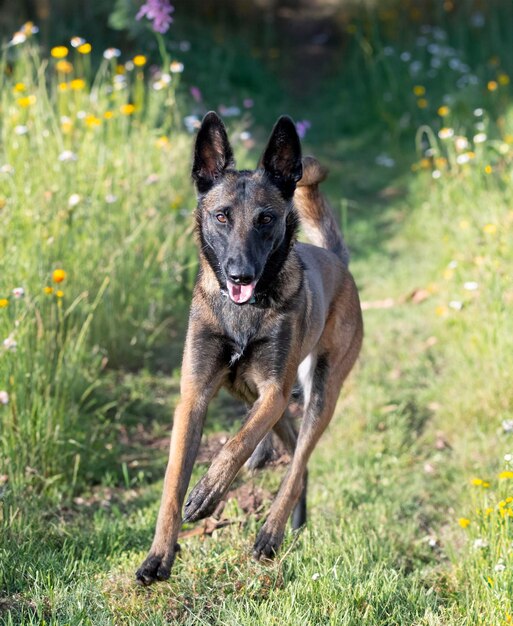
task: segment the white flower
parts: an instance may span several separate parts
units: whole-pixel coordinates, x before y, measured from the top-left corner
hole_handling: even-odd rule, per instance
[[[77,159],[77,155],[71,151],[69,150],[65,150],[59,154],[58,159],[59,161],[64,162],[76,161]]]
[[[481,108],[475,108],[473,112],[474,116],[479,117],[483,116],[484,112],[485,111]]]
[[[405,51],[406,52],[401,53],[400,58],[403,62],[409,62],[411,59],[411,55],[409,52]]]
[[[463,307],[463,303],[460,301],[456,301],[454,300],[449,302],[449,307],[455,310],[461,310]]]
[[[474,542],[474,548],[479,549],[484,549],[484,548],[488,547],[488,542],[484,539],[480,538],[476,538]]]
[[[451,128],[442,128],[438,133],[439,138],[442,139],[446,139],[451,138],[454,134],[454,130]]]
[[[319,579],[320,577],[320,573],[314,573],[312,576],[312,580],[314,580],[314,581]]]
[[[513,419],[509,419],[507,420],[503,420],[502,422],[502,426],[503,430],[505,433],[509,433],[513,432]]]
[[[28,127],[25,125],[16,125],[14,129],[15,134],[19,135],[23,135],[27,133],[28,131]]]
[[[457,136],[455,139],[455,147],[458,152],[462,152],[468,148],[469,144],[469,143],[466,137],[462,136]]]
[[[375,160],[376,164],[377,164],[383,167],[390,168],[394,167],[395,165],[395,161],[393,158],[388,155],[383,153],[383,154],[378,155]]]
[[[103,56],[105,59],[109,60],[117,58],[121,55],[121,51],[119,49],[115,48],[109,48],[104,51]]]
[[[15,170],[14,171],[14,167],[9,164],[5,164],[0,167],[0,173],[9,174],[13,174]]]
[[[184,69],[184,64],[178,61],[173,61],[170,65],[170,71],[173,73],[182,73]]]
[[[482,143],[486,141],[487,137],[488,136],[484,133],[482,132],[477,134],[473,137],[474,144],[475,143]]]
[[[105,201],[109,204],[111,204],[117,201],[117,196],[113,194],[107,194],[105,198]]]
[[[72,47],[77,48],[82,45],[86,43],[86,40],[80,37],[76,36],[70,40],[70,42]]]
[[[8,392],[4,390],[0,390],[0,404],[7,405],[9,402],[9,396]]]
[[[10,334],[3,342],[3,347],[7,350],[11,350],[9,351],[15,352],[17,348],[17,343],[15,339]]]
[[[456,162],[461,165],[462,164],[468,163],[470,161],[470,157],[468,153],[457,155]]]
[[[441,171],[439,170],[433,170],[432,174],[432,178],[435,179],[439,179],[441,176]]]
[[[81,201],[81,197],[80,195],[75,193],[70,196],[68,200],[68,205],[69,207],[73,207],[77,205]]]
[[[199,119],[198,116],[194,115],[189,115],[184,118],[184,123],[188,132],[192,133],[193,132],[198,128],[199,128],[201,124]]]
[[[12,291],[13,296],[18,299],[24,296],[25,295],[25,291],[23,287],[16,287],[18,288],[14,288]]]
[[[240,138],[242,141],[246,141],[250,139],[251,139],[251,133],[248,131],[242,131],[240,134]]]
[[[86,111],[80,110],[76,113],[77,119],[84,119],[88,116],[87,115]]]
[[[498,562],[495,566],[494,568],[495,572],[499,572],[497,573],[503,572],[506,568],[506,567],[503,562]]]
[[[478,289],[479,288],[479,284],[477,282],[473,281],[468,281],[463,284],[464,289],[465,289],[469,291],[474,291]]]
[[[504,455],[504,461],[507,463],[511,463],[513,460],[513,454],[509,453],[508,453]]]
[[[14,33],[13,37],[9,43],[9,45],[13,46],[21,44],[25,42],[27,38],[24,32],[19,31],[19,32]]]

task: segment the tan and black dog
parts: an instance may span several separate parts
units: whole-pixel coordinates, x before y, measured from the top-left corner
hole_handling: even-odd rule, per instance
[[[214,112],[206,114],[196,139],[192,174],[199,195],[196,217],[200,251],[200,270],[194,291],[182,364],[181,399],[175,411],[168,464],[154,541],[146,559],[135,575],[142,585],[168,578],[175,556],[182,519],[182,506],[199,446],[208,404],[222,386],[251,406],[241,430],[227,442],[185,502],[183,521],[192,522],[211,515],[246,461],[258,466],[265,457],[272,430],[279,436],[292,455],[292,461],[253,547],[256,559],[273,557],[282,542],[287,520],[292,513],[292,528],[298,528],[306,522],[306,483],[308,459],[333,414],[342,383],[357,360],[364,332],[357,289],[347,266],[348,254],[330,208],[318,188],[326,173],[314,158],[301,158],[300,142],[292,119],[283,116],[277,121],[257,170],[237,172],[224,124]],[[303,414],[298,433],[288,409],[295,383],[301,390]],[[295,242],[300,221],[313,245]]]

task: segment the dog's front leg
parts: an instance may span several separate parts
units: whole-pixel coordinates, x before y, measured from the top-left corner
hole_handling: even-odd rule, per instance
[[[146,585],[158,580],[168,579],[177,548],[176,543],[181,526],[181,509],[190,479],[201,438],[207,407],[210,400],[220,387],[225,372],[213,354],[207,354],[200,362],[186,346],[181,381],[181,399],[175,411],[168,463],[164,481],[163,493],[153,542],[149,554],[136,573],[136,578],[139,583]],[[191,346],[195,344],[192,339],[187,345]]]
[[[193,489],[185,505],[184,516],[184,521],[195,521],[207,517],[215,510],[216,506],[227,490],[240,469],[247,460],[267,432],[271,429],[281,416],[286,408],[290,393],[290,384],[284,389],[282,385],[271,383],[267,383],[261,387],[259,399],[255,402],[243,427],[234,437],[227,442],[210,467],[206,474]]]

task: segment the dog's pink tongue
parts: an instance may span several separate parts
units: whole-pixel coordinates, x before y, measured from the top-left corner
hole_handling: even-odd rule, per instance
[[[232,283],[232,282],[228,280],[227,285],[230,298],[236,303],[242,304],[248,301],[252,298],[256,283],[256,281],[246,285]]]

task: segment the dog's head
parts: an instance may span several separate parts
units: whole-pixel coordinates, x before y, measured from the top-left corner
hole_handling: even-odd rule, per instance
[[[224,124],[215,112],[210,112],[204,118],[196,139],[192,173],[199,195],[197,215],[202,250],[214,272],[222,289],[226,289],[232,301],[240,305],[252,301],[256,292],[265,290],[266,284],[276,275],[287,256],[297,228],[297,219],[291,202],[297,182],[302,177],[301,146],[295,126],[289,117],[280,117],[274,127],[258,168],[254,171],[237,171]]]

